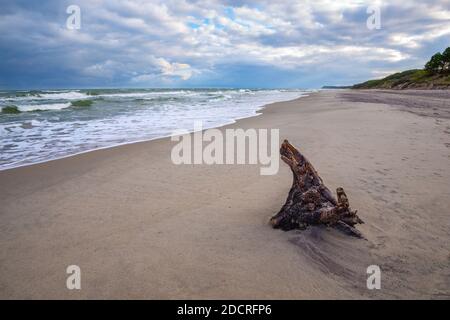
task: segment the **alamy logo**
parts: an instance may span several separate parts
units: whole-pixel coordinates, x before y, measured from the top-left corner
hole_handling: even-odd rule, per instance
[[[66,12],[66,13],[71,15],[66,19],[66,25],[67,29],[73,30],[77,30],[81,29],[81,10],[79,6],[77,5],[71,5],[67,7]]]
[[[80,290],[81,288],[81,270],[79,266],[75,265],[71,265],[67,267],[66,272],[69,275],[66,281],[66,285],[67,289],[72,290],[77,289],[75,290]]]
[[[366,271],[369,276],[366,283],[368,289],[370,290],[377,289],[381,289],[381,270],[379,266],[377,265],[371,265],[367,267],[367,271]]]
[[[367,18],[366,23],[366,25],[369,30],[372,30],[377,29],[377,30],[381,29],[381,9],[379,5],[372,5],[367,8],[366,13],[371,15]]]
[[[241,129],[225,129],[225,137],[220,129],[209,129],[202,131],[202,122],[194,122],[194,132],[191,136],[186,130],[179,130],[173,133],[171,140],[179,142],[173,148],[171,154],[171,160],[175,165],[185,164],[261,164],[260,173],[262,175],[273,175],[277,173],[279,168],[279,160],[278,156],[279,144],[279,129],[249,129],[245,130]],[[270,147],[268,142],[270,138]]]

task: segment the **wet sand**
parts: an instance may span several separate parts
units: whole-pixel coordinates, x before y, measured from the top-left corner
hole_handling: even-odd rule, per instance
[[[315,93],[301,99],[266,106],[261,116],[241,120],[225,128],[279,128],[281,140],[286,138],[305,154],[331,189],[341,186],[346,190],[351,205],[366,223],[358,227],[368,240],[355,239],[330,228],[312,227],[304,231],[285,232],[270,228],[267,220],[281,208],[293,179],[288,167],[282,163],[278,175],[260,176],[258,165],[174,165],[169,156],[174,143],[167,138],[95,151],[67,158],[0,172],[0,298],[51,298],[72,299],[113,298],[163,299],[190,298],[332,299],[357,298],[417,298],[450,299],[450,120],[445,115],[450,107],[449,97],[424,96],[420,91],[403,92],[401,96],[383,92],[338,90]],[[366,289],[366,267],[373,264],[379,265],[382,271],[381,290]],[[66,267],[73,264],[81,267],[81,290],[67,290],[66,285]]]

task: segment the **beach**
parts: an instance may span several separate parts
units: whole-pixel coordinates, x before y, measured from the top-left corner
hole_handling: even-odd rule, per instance
[[[0,171],[0,299],[345,299],[349,298],[450,299],[450,293],[450,100],[448,91],[430,96],[429,91],[373,91],[323,90],[295,100],[267,105],[257,117],[246,118],[220,128],[247,128],[280,129],[280,140],[287,139],[309,159],[331,191],[341,186],[346,190],[351,205],[366,223],[357,227],[368,240],[356,239],[331,228],[311,227],[303,231],[273,230],[267,221],[283,206],[292,182],[291,170],[282,162],[277,175],[262,176],[257,165],[174,165],[169,157],[175,142],[165,138],[113,147],[37,164]],[[66,267],[77,264],[81,270],[81,290],[68,290]],[[368,290],[366,268],[378,264],[382,273],[380,290]]]

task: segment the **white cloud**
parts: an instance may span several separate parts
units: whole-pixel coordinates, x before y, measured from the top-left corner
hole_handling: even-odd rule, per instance
[[[181,63],[176,63],[178,62],[171,63],[166,60],[162,58],[159,58],[155,60],[156,63],[159,67],[162,74],[162,75],[167,76],[174,76],[179,77],[184,80],[188,79],[193,75],[194,71],[189,64]]]
[[[406,33],[396,33],[389,36],[390,44],[404,46],[408,48],[419,48],[423,46],[425,42],[431,42],[436,39],[447,35],[450,39],[450,22],[444,25],[440,24],[433,26],[428,30],[424,30],[421,34],[413,34],[413,35]]]

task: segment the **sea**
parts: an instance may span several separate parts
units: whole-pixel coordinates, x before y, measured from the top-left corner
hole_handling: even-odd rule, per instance
[[[257,115],[265,104],[295,99],[307,95],[313,90],[291,89],[131,89],[71,89],[69,90],[16,90],[12,91],[0,90],[0,170],[47,161],[97,149],[169,136],[178,130],[192,131],[196,121],[202,121],[204,128],[212,128],[232,123],[239,119]]]

